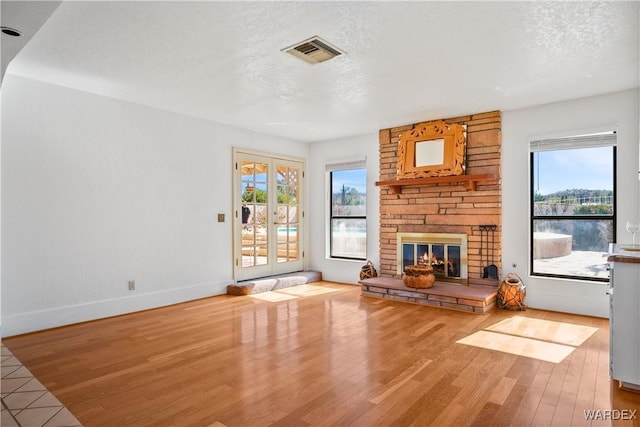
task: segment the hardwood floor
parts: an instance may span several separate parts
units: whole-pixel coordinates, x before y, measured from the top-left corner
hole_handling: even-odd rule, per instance
[[[360,296],[360,287],[323,282],[315,284],[338,291],[271,302],[249,297],[219,296],[158,309],[4,339],[3,344],[86,426],[330,426],[388,426],[611,425],[610,419],[587,421],[584,410],[639,410],[640,394],[620,391],[608,376],[608,320],[535,310],[512,312],[497,309],[487,314],[472,314]],[[599,329],[558,364],[455,342],[515,315],[588,326]],[[616,421],[612,425],[639,425],[637,419]]]

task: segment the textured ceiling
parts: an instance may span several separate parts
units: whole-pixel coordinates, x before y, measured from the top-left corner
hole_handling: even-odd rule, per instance
[[[639,87],[639,2],[157,2],[149,1],[115,2],[72,1],[62,3],[10,64],[7,72],[102,95],[302,141],[318,141],[371,132],[390,126],[492,110],[507,110]],[[329,61],[312,66],[280,50],[317,34],[347,53]],[[3,25],[12,26],[7,16],[2,16]]]

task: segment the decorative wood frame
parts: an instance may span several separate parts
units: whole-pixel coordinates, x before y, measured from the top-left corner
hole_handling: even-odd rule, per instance
[[[440,177],[456,175],[463,175],[465,171],[466,131],[466,125],[448,124],[442,120],[418,124],[410,131],[401,134],[398,151],[397,179]],[[426,148],[426,151],[439,151],[442,146],[442,155],[433,163],[428,161],[423,164],[416,164],[416,153],[422,148]],[[432,140],[433,144],[431,147],[427,146],[418,147],[418,144],[427,144]]]

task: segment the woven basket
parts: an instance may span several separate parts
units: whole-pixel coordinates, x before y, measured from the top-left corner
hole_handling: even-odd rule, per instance
[[[369,278],[377,277],[377,272],[372,262],[371,261],[367,261],[367,262],[361,269],[360,276],[360,280],[363,280]]]
[[[403,278],[402,279],[405,286],[415,288],[428,288],[432,287],[435,281],[435,275],[432,267],[428,265],[412,265],[405,267]]]

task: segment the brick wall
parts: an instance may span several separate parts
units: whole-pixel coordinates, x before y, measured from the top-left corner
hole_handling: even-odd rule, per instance
[[[478,182],[475,192],[466,190],[463,183],[445,183],[403,187],[401,194],[393,194],[389,187],[380,186],[380,275],[389,277],[396,276],[396,232],[437,233],[459,233],[468,235],[468,271],[470,283],[482,282],[483,268],[486,264],[496,264],[501,278],[501,179],[493,181]],[[494,173],[500,178],[501,134],[501,115],[500,110],[460,117],[444,119],[447,123],[467,124],[466,175]],[[379,131],[380,181],[395,180],[397,171],[397,150],[400,134],[416,126],[413,124]],[[484,254],[481,254],[481,224],[496,224],[494,250],[487,253],[486,242],[484,246]]]

